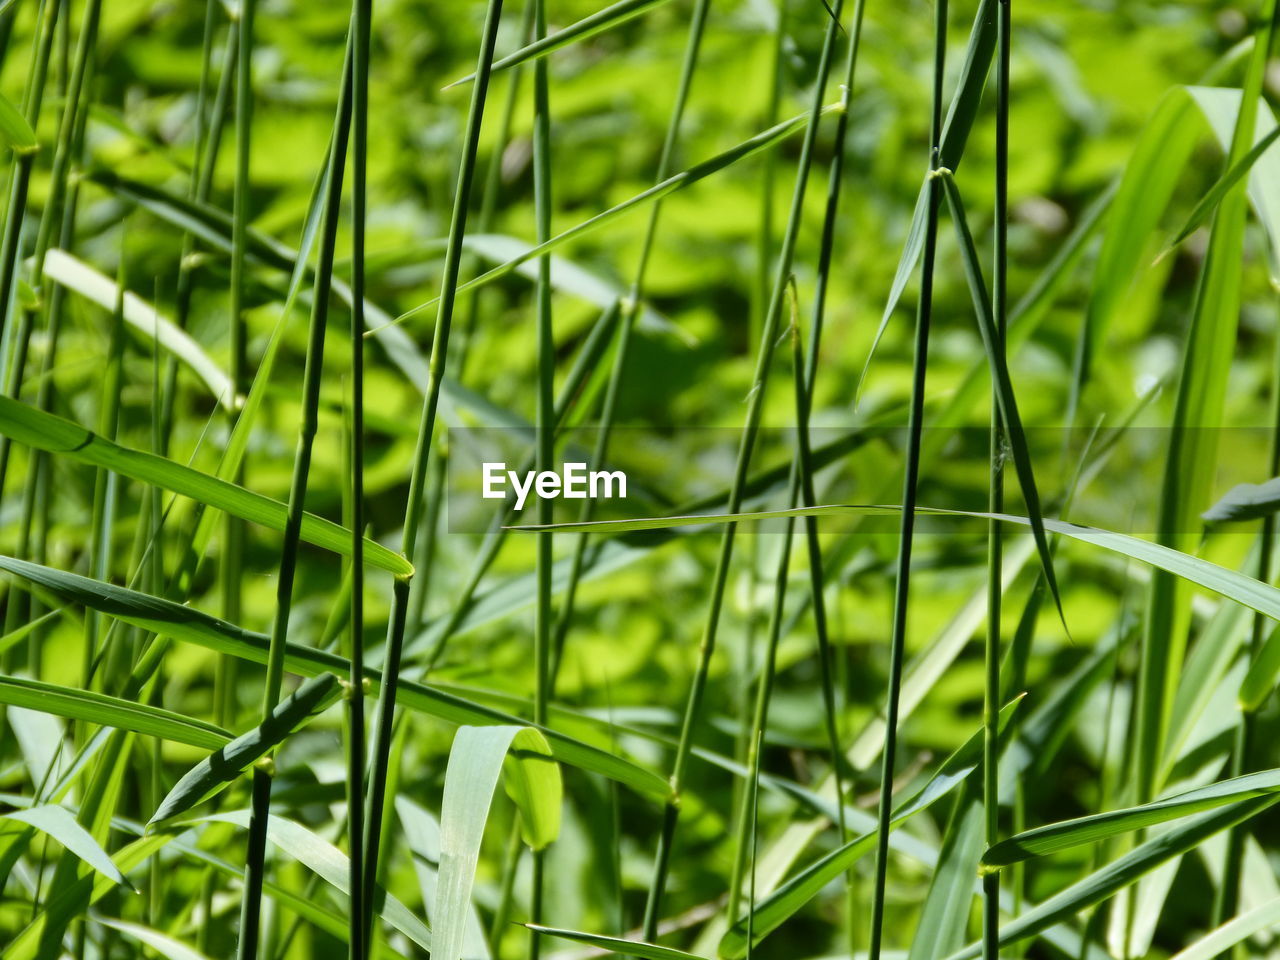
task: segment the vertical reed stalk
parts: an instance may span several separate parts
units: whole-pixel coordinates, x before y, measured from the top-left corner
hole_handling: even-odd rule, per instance
[[[372,0],[355,0],[352,24],[353,35],[351,80],[352,88],[352,306],[350,319],[351,371],[351,419],[349,448],[351,501],[350,510],[351,548],[349,719],[347,790],[350,901],[349,934],[349,955],[352,960],[362,960],[369,952],[369,932],[363,924],[364,901],[373,893],[364,889],[364,801],[363,790],[365,766],[364,629],[364,566],[363,548],[365,521],[363,468],[364,462],[364,360],[365,240],[367,209],[368,122]]]
[[[1000,523],[991,520],[988,529],[988,579],[985,666],[983,758],[984,842],[989,848],[999,840],[999,800],[998,789],[1001,623],[1003,584],[1003,556]],[[1000,0],[997,12],[995,206],[992,308],[998,339],[997,350],[1004,352],[1007,327],[1008,115],[1011,0]],[[989,513],[1004,513],[1004,432],[996,387],[993,381],[991,404]],[[1000,883],[999,870],[983,875],[983,914],[982,931],[984,960],[997,960],[999,949],[999,909]]]
[[[268,718],[281,699],[285,653],[305,496],[316,434],[324,352],[325,329],[328,317],[343,179],[351,120],[351,97],[345,93],[351,82],[352,60],[350,50],[343,69],[328,170],[328,185],[324,204],[302,386],[302,415],[290,486],[276,590],[276,607],[271,629],[261,715]],[[254,767],[252,800],[238,951],[239,960],[252,960],[258,955],[265,849],[270,802],[270,755]],[[250,44],[241,40],[241,64],[249,59]]]
[[[440,390],[445,367],[470,199],[475,172],[479,137],[503,0],[489,0],[463,143],[428,372],[428,379],[412,468],[403,529],[403,552],[406,557],[415,557],[416,538],[421,527],[426,472],[430,456]],[[387,779],[390,749],[394,732],[396,698],[403,648],[410,593],[410,578],[398,577],[395,581],[388,627],[387,652],[373,735],[373,746],[366,802],[364,855],[365,861],[364,889],[371,893],[375,889],[384,847],[381,842],[384,803],[394,800],[395,784]],[[372,896],[365,897],[365,934],[372,924]]]
[[[537,345],[536,459],[538,471],[554,471],[555,403],[554,393],[555,349],[551,296],[551,260],[549,254],[538,258],[535,290]],[[551,678],[552,576],[553,572],[552,533],[542,532],[536,535],[536,596],[534,622],[535,687],[533,716],[535,724],[546,725]],[[551,153],[549,91],[547,58],[538,58],[534,64],[533,170],[537,243],[544,243],[551,238]],[[532,855],[531,921],[542,923],[545,862],[545,850],[535,850]],[[534,42],[547,37],[545,0],[534,0]],[[538,497],[537,514],[539,524],[550,524],[553,519],[553,504],[548,498]],[[540,956],[541,937],[531,930],[529,956],[533,960]]]
[[[244,306],[248,228],[251,217],[250,194],[251,141],[254,100],[252,66],[254,43],[253,32],[258,0],[243,0],[239,7],[239,18],[233,29],[236,34],[234,123],[236,143],[232,208],[232,246],[230,263],[229,320],[230,359],[228,372],[232,390],[238,393],[244,389],[246,373]],[[223,542],[219,562],[219,575],[222,617],[237,624],[242,621],[242,565],[244,553],[245,527],[240,519],[228,514],[223,519]],[[225,697],[233,697],[230,687],[238,670],[227,667]],[[244,484],[245,470],[242,462],[232,475],[233,482]],[[229,72],[233,65],[230,58],[223,71]]]
[[[935,0],[935,44],[926,221],[921,268],[921,285],[915,329],[912,385],[902,499],[899,552],[897,562],[885,723],[885,735],[879,791],[874,887],[868,957],[872,960],[880,959],[883,935],[889,832],[897,741],[898,718],[907,625],[912,550],[923,419],[939,206],[942,198],[938,173],[941,139],[942,87],[945,67],[947,0]]]
[[[731,515],[740,511],[750,462],[763,411],[763,400],[778,334],[778,328],[803,212],[803,204],[836,37],[840,31],[839,18],[843,0],[836,0],[826,32],[814,87],[809,122],[805,128],[788,222],[777,261],[770,303],[761,334],[751,392],[726,511]],[[679,813],[679,803],[694,733],[701,717],[701,708],[715,646],[736,531],[736,522],[724,526],[694,677],[691,684],[671,776],[672,794],[666,805],[643,924],[644,940],[655,939]]]
[[[602,469],[608,458],[609,446],[626,365],[626,359],[636,316],[642,307],[645,275],[655,239],[662,203],[660,198],[651,205],[637,266],[627,298],[622,307],[618,343],[601,411],[598,430],[590,461]],[[669,117],[654,183],[660,183],[670,175],[684,114],[696,68],[711,0],[696,0],[690,22],[675,100]],[[555,664],[560,663],[575,604],[577,590],[585,563],[588,535],[580,534],[576,537],[561,611],[555,637]],[[593,515],[593,500],[586,499],[577,520],[586,523]]]

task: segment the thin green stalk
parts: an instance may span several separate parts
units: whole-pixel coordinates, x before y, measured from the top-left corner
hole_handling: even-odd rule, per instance
[[[1238,912],[1242,891],[1245,842],[1249,832],[1245,824],[1238,824],[1229,831],[1222,881],[1215,892],[1211,923],[1215,927],[1228,920]],[[1258,714],[1256,709],[1243,709],[1234,731],[1229,776],[1237,777],[1252,771],[1257,762],[1254,756],[1257,740]],[[1271,419],[1273,427],[1268,462],[1268,476],[1280,475],[1280,337],[1274,348],[1271,385]],[[1262,520],[1258,553],[1257,579],[1269,584],[1273,575],[1276,522],[1275,514],[1269,514]],[[1256,662],[1265,640],[1274,625],[1268,619],[1255,614],[1246,651],[1246,662]]]
[[[841,94],[842,110],[838,113],[833,139],[833,154],[829,169],[825,213],[817,263],[811,335],[804,364],[804,378],[807,388],[803,422],[797,424],[801,452],[800,475],[803,506],[816,506],[810,450],[809,422],[825,318],[826,301],[842,183],[847,130],[865,9],[865,0],[855,0]],[[831,750],[841,844],[850,839],[844,820],[845,790],[840,765],[844,760],[839,745],[834,689],[834,666],[827,625],[824,567],[816,517],[805,517],[804,523],[810,580],[810,589],[820,660],[820,670]],[[850,953],[854,950],[854,918],[857,912],[854,870],[846,875],[846,911]]]
[[[739,512],[763,409],[763,399],[778,334],[778,328],[803,212],[803,204],[835,42],[840,30],[838,19],[843,0],[835,0],[833,17],[827,28],[816,77],[808,124],[805,129],[787,226],[778,256],[769,308],[761,335],[751,392],[726,512],[731,514]],[[656,937],[661,905],[679,813],[679,804],[694,733],[701,717],[701,708],[715,646],[737,525],[731,522],[724,527],[697,663],[689,692],[671,777],[672,795],[666,806],[643,923],[644,939],[651,941]]]
[[[444,266],[440,298],[428,369],[428,380],[412,467],[403,528],[403,552],[406,557],[414,556],[424,500],[423,489],[430,454],[456,296],[469,203],[475,173],[479,136],[503,0],[489,0],[464,138]],[[410,579],[399,576],[394,583],[386,646],[386,660],[375,722],[371,765],[366,797],[364,889],[372,891],[379,875],[386,844],[382,843],[383,809],[388,797],[394,802],[395,782],[388,782],[387,773],[394,728],[396,698],[409,602]],[[365,929],[371,927],[371,898],[365,897]]]
[[[999,738],[1001,627],[1003,568],[1002,531],[994,520],[988,527],[988,578],[984,705],[983,772],[984,843],[989,849],[999,841]],[[1011,0],[1000,0],[997,12],[995,207],[992,307],[998,341],[997,349],[1004,354],[1007,327],[1008,113]],[[1004,513],[1004,433],[997,390],[993,381],[991,403],[989,513]],[[1000,875],[998,871],[983,875],[983,911],[982,934],[984,960],[998,960],[999,946]]]
[[[599,425],[591,457],[591,463],[601,465],[607,462],[612,431],[636,315],[640,309],[644,293],[644,279],[656,234],[662,203],[660,198],[651,206],[635,274],[622,313],[617,346],[600,415]],[[692,13],[675,100],[669,118],[654,182],[661,183],[669,176],[696,67],[711,0],[697,0]],[[584,566],[588,541],[587,534],[580,534],[575,540],[571,563],[555,638],[555,664],[559,665],[575,604],[577,591]],[[593,500],[586,499],[578,516],[580,522],[588,522],[593,516]]]
[[[552,308],[551,263],[549,254],[538,258],[535,292],[538,384],[536,410],[536,462],[538,471],[554,471],[555,423],[554,375],[555,371],[555,347]],[[553,546],[551,533],[538,533],[536,540],[536,599],[534,617],[534,649],[535,681],[533,717],[535,725],[546,726],[551,679],[551,654]],[[533,176],[537,243],[544,243],[551,238],[551,156],[549,86],[546,57],[534,62]],[[542,923],[544,887],[545,850],[533,851],[530,916],[533,923]],[[534,41],[540,41],[547,36],[546,0],[534,0]],[[552,500],[539,496],[537,503],[538,523],[549,524],[553,519]],[[542,939],[536,931],[530,931],[530,960],[539,960]]]
[[[29,337],[22,327],[26,320],[26,311],[20,312],[18,330],[8,324],[18,266],[30,178],[38,151],[26,151],[15,154],[15,166],[9,182],[9,194],[0,246],[0,343],[8,347],[2,361],[7,366],[2,373],[6,395],[15,396],[22,377]],[[36,17],[37,23],[22,102],[22,113],[33,131],[38,127],[56,24],[65,0],[41,0]],[[0,492],[4,489],[10,450],[10,441],[0,437]]]
[[[352,532],[351,564],[348,776],[348,826],[350,899],[354,906],[349,917],[349,955],[352,960],[363,960],[370,948],[371,931],[363,925],[365,899],[372,899],[372,892],[364,889],[364,812],[363,779],[366,762],[365,700],[364,695],[364,558],[365,513],[363,471],[364,467],[364,358],[365,238],[367,214],[367,176],[369,88],[372,0],[355,0],[353,13],[352,88],[352,181],[353,215],[350,341],[352,356],[351,386],[350,469],[350,528]]]
[[[438,451],[427,487],[429,498],[423,532],[423,539],[416,556],[411,558],[416,572],[411,589],[411,604],[408,619],[408,632],[416,633],[424,623],[438,530],[448,465],[447,447]],[[492,150],[487,167],[479,210],[475,222],[476,233],[488,233],[493,220],[502,183],[503,156],[508,144],[524,70],[520,64],[512,68]],[[480,313],[488,291],[482,288],[473,291],[469,299],[467,313],[454,354],[454,377],[460,384],[464,380]],[[527,44],[532,31],[534,7],[532,2],[526,2],[523,12],[520,32],[521,42]]]
[[[281,698],[285,652],[306,490],[310,469],[314,437],[318,429],[318,415],[326,327],[330,303],[337,230],[352,108],[351,97],[345,93],[351,81],[352,61],[350,52],[344,64],[328,171],[328,186],[324,207],[305,360],[301,401],[302,415],[288,498],[288,509],[277,576],[276,606],[271,629],[262,706],[263,718],[269,717]],[[268,757],[254,767],[253,793],[238,948],[239,960],[252,960],[257,956],[261,929],[261,906],[266,835],[269,814],[271,777]],[[247,62],[251,44],[241,41],[242,63]]]
[[[941,192],[938,174],[932,173],[927,181],[927,211],[921,267],[921,282],[914,341],[912,385],[902,499],[902,505],[885,718],[885,739],[882,757],[877,825],[875,873],[868,960],[880,960],[883,935],[889,835],[897,741],[897,729],[909,601],[911,562],[924,409],[929,336],[932,313],[933,277]],[[936,170],[940,157],[942,90],[945,65],[947,0],[935,0],[935,46],[932,107],[930,168]]]
[[[232,389],[237,392],[243,391],[246,375],[244,305],[249,222],[252,214],[250,207],[250,178],[254,97],[252,67],[254,44],[254,26],[258,0],[243,0],[239,8],[239,18],[234,28],[236,35],[234,121],[236,147],[232,204],[232,246],[230,259],[229,322],[230,357],[228,371]],[[223,517],[223,541],[219,561],[221,615],[230,622],[242,622],[242,565],[245,547],[245,526],[239,519],[228,514]],[[228,667],[224,695],[230,697],[236,669]],[[245,470],[241,462],[230,479],[237,484],[244,484]],[[223,68],[228,75],[233,66],[230,60]],[[257,932],[255,928],[252,947],[256,950]],[[255,787],[255,796],[261,792]]]
[[[1157,514],[1157,543],[1194,554],[1200,537],[1200,514],[1208,505],[1218,457],[1218,441],[1237,338],[1247,201],[1245,183],[1241,182],[1223,197],[1213,220],[1187,333],[1168,452],[1165,462]],[[1150,801],[1160,789],[1160,770],[1176,684],[1181,672],[1190,626],[1190,591],[1184,582],[1158,570],[1152,576],[1139,666],[1132,777],[1138,803]],[[1280,12],[1280,4],[1267,0],[1255,38],[1224,170],[1239,162],[1253,144],[1259,96]]]
[[[761,163],[760,205],[756,257],[757,280],[752,291],[751,322],[748,343],[757,343],[768,306],[770,269],[774,240],[775,197],[778,165],[777,153],[770,151],[763,156]],[[770,72],[771,77],[763,127],[770,127],[778,121],[782,96],[786,54],[786,43],[791,0],[781,0],[776,6],[777,20],[775,24]]]

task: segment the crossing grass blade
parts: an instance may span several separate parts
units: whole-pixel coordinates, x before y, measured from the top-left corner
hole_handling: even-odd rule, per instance
[[[0,703],[46,713],[93,724],[111,727],[214,751],[224,746],[231,740],[231,735],[214,724],[148,704],[134,702],[88,690],[19,677],[0,676]]]
[[[582,944],[614,955],[634,957],[640,960],[706,960],[698,955],[673,948],[650,943],[584,932],[551,927],[526,922],[525,927],[545,935]]]
[[[179,603],[26,561],[0,556],[0,568],[68,600],[155,633],[259,664],[266,663],[269,638]],[[559,761],[612,778],[653,799],[664,800],[671,794],[666,779],[626,759],[551,729],[542,729],[552,753]],[[460,725],[520,724],[517,717],[455,697],[427,685],[400,679],[397,698],[406,708]],[[305,678],[328,673],[344,676],[350,666],[345,658],[291,642],[285,644],[284,669]],[[383,673],[367,665],[365,676],[376,683],[381,682]]]
[[[962,200],[953,176],[945,172],[939,177],[957,230],[964,266],[989,363],[1002,426],[1007,435],[1016,473],[1026,506],[1044,577],[1055,602],[1061,622],[1069,634],[1043,518],[1034,472],[1003,346],[1003,334],[998,328],[992,312],[992,303],[985,286],[976,247],[970,231]]]
[[[152,815],[148,825],[154,825],[178,817],[193,807],[206,801],[228,786],[253,764],[275,749],[285,740],[327,709],[340,696],[342,689],[341,681],[333,674],[324,674],[304,682],[298,689],[278,703],[269,717],[256,727],[226,744],[191,768],[177,782]]]
[[[1189,582],[1197,584],[1276,620],[1280,620],[1280,590],[1236,571],[1157,543],[1112,531],[1046,518],[1043,522],[1048,531],[1143,562]],[[899,515],[902,507],[890,505],[838,504],[805,508],[718,515],[697,515],[613,521],[596,521],[581,525],[570,523],[552,525],[549,529],[615,534],[643,530],[655,530],[806,516]],[[934,516],[990,520],[1030,527],[1032,522],[1028,517],[916,506],[917,513]],[[538,531],[538,526],[527,525],[510,528],[522,531]]]
[[[20,155],[34,153],[38,148],[36,135],[30,124],[15,105],[6,97],[0,94],[0,137],[8,148]]]
[[[640,15],[669,0],[619,0],[614,3],[554,33],[536,39],[511,54],[494,61],[490,69],[493,74],[540,58],[574,43],[580,42]],[[447,85],[446,90],[473,81],[476,75],[472,73]]]
[[[1037,828],[1011,837],[990,848],[982,857],[983,869],[998,869],[1028,858],[1042,856],[1083,844],[1095,842],[1116,835],[1252,798],[1264,796],[1280,791],[1280,771],[1271,770],[1218,782],[1205,787],[1136,807],[1103,813]]]
[[[875,849],[879,830],[873,829],[848,842],[793,876],[771,894],[753,905],[748,916],[740,918],[721,939],[717,949],[718,955],[726,960],[736,960],[747,955],[753,946],[777,928],[832,881],[848,870],[852,864]],[[942,763],[925,784],[911,796],[896,805],[889,820],[889,829],[894,830],[911,817],[926,809],[958,787],[977,769],[981,754],[983,733],[979,731]],[[1022,698],[1020,697],[1002,708],[999,724],[1003,732]]]
[[[674,175],[628,199],[531,247],[525,252],[458,286],[456,293],[464,293],[485,285],[511,273],[521,266],[611,222],[629,212],[691,186],[763,150],[768,149],[809,126],[811,115],[806,112],[761,132],[732,148]],[[390,323],[399,324],[419,316],[438,304],[438,297],[414,307],[394,318]],[[832,103],[822,108],[815,119],[839,111],[842,104]],[[365,336],[375,336],[382,328],[373,328]]]
[[[349,893],[349,859],[335,846],[294,820],[272,814],[269,818],[266,834],[268,841],[344,895]],[[431,950],[431,933],[418,916],[392,895],[379,889],[373,892],[375,914],[424,950]],[[205,816],[194,822],[208,824],[228,823],[247,830],[250,822],[250,813],[247,809]]]
[[[287,505],[160,456],[116,444],[77,424],[0,396],[0,432],[18,442],[156,486],[277,531],[283,531],[287,525]],[[302,515],[300,535],[304,541],[347,557],[351,553],[351,534],[345,528],[312,514]],[[413,571],[404,557],[367,538],[364,544],[367,563],[402,577]]]
[[[0,820],[8,820],[32,826],[51,837],[98,872],[115,883],[134,889],[117,866],[89,832],[83,827],[69,811],[59,805],[40,805],[17,810],[0,815]]]
[[[228,410],[235,410],[242,403],[233,386],[230,378],[189,335],[132,292],[124,291],[122,303],[122,317],[143,336],[154,339],[174,356],[187,365],[208,387],[213,396]],[[43,262],[44,275],[109,311],[114,309],[121,295],[115,282],[66,251],[54,248],[46,253]]]
[[[1280,797],[1269,795],[1242,801],[1220,810],[1203,814],[1145,841],[1133,850],[1024,912],[1004,925],[1000,931],[999,944],[1004,947],[1038,933],[1087,907],[1100,902],[1135,883],[1167,861],[1193,848],[1214,835],[1258,815],[1276,803]],[[949,956],[946,960],[972,960],[981,954],[981,944],[975,943]]]

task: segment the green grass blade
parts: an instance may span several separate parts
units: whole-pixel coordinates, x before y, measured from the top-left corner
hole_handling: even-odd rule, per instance
[[[342,689],[341,681],[333,674],[325,674],[306,681],[293,693],[278,703],[269,717],[256,727],[236,738],[196,764],[181,777],[157,808],[149,821],[149,826],[173,819],[212,797],[235,781],[247,769],[324,711],[338,699]]]
[[[754,905],[750,915],[752,941],[747,941],[748,917],[740,918],[722,938],[717,949],[718,955],[726,960],[738,960],[748,954],[750,948],[778,927],[814,897],[829,883],[847,871],[853,863],[877,847],[878,831],[874,829],[850,841],[804,869]],[[945,761],[918,792],[895,807],[888,821],[889,830],[895,829],[912,816],[924,810],[962,784],[977,767],[981,753],[983,733],[979,731]],[[1001,728],[1004,729],[1020,702],[1020,698],[1005,706],[1001,713]]]
[[[21,443],[166,489],[196,501],[277,531],[285,530],[287,516],[285,504],[151,453],[120,446],[76,424],[4,397],[0,397],[0,432]],[[347,529],[312,514],[304,514],[301,526],[301,536],[304,541],[345,556],[350,556],[351,534]],[[365,551],[367,563],[397,575],[407,575],[413,570],[404,557],[371,540],[365,539]]]
[[[158,634],[260,664],[266,663],[268,637],[178,603],[26,561],[0,556],[0,568],[66,599]],[[589,770],[629,786],[648,797],[664,801],[671,793],[666,779],[630,761],[550,729],[542,729],[553,755],[563,763]],[[409,709],[461,725],[521,724],[519,719],[501,711],[490,709],[430,687],[402,679],[398,685],[398,699]],[[327,673],[344,676],[350,666],[345,658],[296,643],[286,644],[285,668],[305,678]],[[380,671],[366,666],[366,676],[378,684],[383,679]]]
[[[131,884],[89,831],[84,828],[69,811],[59,805],[42,805],[14,811],[0,815],[0,819],[18,822],[34,827],[52,838],[99,873],[117,883],[133,889]]]
[[[1027,859],[1044,855],[1211,809],[1250,798],[1263,796],[1280,791],[1280,771],[1272,770],[1218,782],[1205,787],[1136,807],[1103,813],[1040,827],[1011,837],[989,849],[982,857],[983,868],[997,869]]]
[[[1002,426],[1007,436],[1019,483],[1027,509],[1044,576],[1054,600],[1063,626],[1069,634],[1043,518],[1034,472],[1003,345],[1004,337],[992,313],[992,305],[983,278],[977,250],[969,228],[962,200],[953,176],[944,173],[939,177],[950,208],[960,244],[962,259],[990,368]]]
[[[97,917],[95,922],[124,934],[129,938],[155,951],[168,960],[210,960],[206,955],[165,933],[140,924]]]
[[[1167,861],[1197,846],[1214,835],[1259,814],[1279,801],[1280,797],[1269,795],[1239,802],[1222,810],[1206,813],[1146,841],[1128,853],[1026,911],[1003,926],[999,940],[1001,948],[1043,931],[1055,924],[1075,916],[1084,909],[1102,901],[1134,883]],[[972,960],[981,954],[981,943],[975,943],[951,955],[947,960]]]
[[[542,934],[582,944],[614,955],[634,957],[640,960],[705,960],[697,955],[672,948],[650,943],[578,931],[549,927],[538,924],[526,923],[524,927]]]
[[[349,894],[349,859],[338,848],[295,821],[272,814],[268,819],[266,838],[274,845],[343,894]],[[390,925],[424,950],[431,950],[431,933],[423,922],[398,899],[380,888],[373,892],[376,913]],[[200,819],[194,823],[229,823],[247,830],[250,823],[250,810],[241,810],[211,815]]]
[[[582,41],[640,15],[669,0],[619,0],[614,3],[552,34],[538,38],[510,54],[494,61],[490,69],[491,73],[496,73],[545,56],[568,45]],[[474,80],[476,75],[472,73],[447,85],[446,90]]]
[[[207,749],[215,750],[230,742],[231,735],[213,724],[147,704],[134,702],[87,690],[18,677],[0,676],[0,703],[136,733]]]
[[[526,252],[458,286],[456,292],[463,293],[485,285],[511,273],[522,265],[611,222],[630,211],[684,189],[722,170],[786,139],[809,126],[810,114],[804,113],[761,132],[732,148],[674,175],[630,198],[556,235],[547,241],[530,247]],[[398,324],[420,315],[440,302],[438,297],[412,308],[389,321]],[[821,109],[819,117],[839,111],[841,103],[832,103]],[[373,328],[366,336],[375,336],[381,328]]]
[[[1045,519],[1045,530],[1143,562],[1189,582],[1197,584],[1280,621],[1280,590],[1241,573],[1163,545],[1107,530],[1057,520]],[[614,533],[805,516],[895,515],[901,512],[900,506],[841,504],[797,509],[613,521],[594,521],[588,524],[554,524],[551,529],[601,533]],[[923,515],[961,517],[999,521],[1030,527],[1030,518],[974,511],[962,511],[916,506],[916,512]],[[537,531],[537,526],[519,526],[512,530]]]
[[[213,396],[228,410],[236,410],[242,401],[233,388],[230,377],[218,366],[190,336],[152,306],[131,292],[126,291],[123,296],[123,319],[145,338],[152,338],[191,369],[208,387]],[[114,310],[120,295],[117,283],[67,252],[54,248],[46,254],[44,260],[45,275],[107,310]]]
[[[1208,219],[1210,215],[1230,190],[1249,173],[1262,156],[1280,136],[1280,126],[1276,126],[1253,146],[1248,153],[1227,170],[1203,196],[1187,220],[1157,259],[1168,255]]]
[[[1218,957],[1230,955],[1231,949],[1255,934],[1275,928],[1280,922],[1280,897],[1265,902],[1221,925],[1174,955],[1169,960],[1213,960]]]
[[[8,98],[0,95],[0,139],[17,154],[30,154],[39,150],[36,135],[29,122]]]
[[[436,918],[434,956],[438,960],[460,960],[482,837],[496,786],[506,764],[506,786],[521,811],[523,834],[535,851],[544,848],[558,834],[562,799],[560,775],[546,740],[535,728],[510,726],[462,727],[456,732],[445,775],[440,827],[441,854],[435,905],[431,915]]]

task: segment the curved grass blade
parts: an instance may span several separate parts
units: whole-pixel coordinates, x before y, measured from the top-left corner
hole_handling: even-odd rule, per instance
[[[1224,173],[1201,199],[1183,226],[1157,258],[1157,262],[1169,254],[1197,229],[1207,219],[1235,184],[1248,174],[1255,164],[1280,136],[1279,124],[1254,145],[1249,152]]]
[[[615,3],[598,11],[555,33],[535,40],[509,55],[494,61],[490,69],[491,74],[543,57],[570,44],[584,40],[638,16],[669,0],[620,0]],[[450,89],[472,81],[476,78],[473,72],[449,84],[444,89]]]
[[[1280,509],[1280,478],[1274,478],[1261,484],[1242,483],[1230,489],[1219,501],[1201,514],[1201,519],[1209,523],[1235,522],[1262,518],[1273,514]]]
[[[1213,960],[1218,957],[1231,955],[1231,948],[1257,933],[1275,928],[1280,922],[1280,898],[1273,898],[1219,926],[1194,943],[1172,956],[1169,960]]]
[[[525,927],[533,931],[550,936],[583,944],[611,954],[640,958],[640,960],[705,960],[699,955],[651,943],[545,926],[539,924],[525,923]]]
[[[8,98],[0,94],[0,138],[17,154],[33,154],[39,149],[36,135],[29,122]]]
[[[1048,825],[1018,834],[991,847],[982,857],[983,872],[993,870],[1027,859],[1044,855],[1243,800],[1280,792],[1280,770],[1270,770],[1227,780],[1151,803]]]
[[[0,960],[37,960],[46,928],[64,928],[83,907],[87,895],[89,904],[97,902],[117,887],[116,882],[107,876],[89,874],[78,878],[45,903],[43,908],[29,924],[11,940],[0,955]],[[119,850],[111,860],[121,874],[127,874],[159,852],[170,840],[169,835],[156,835],[138,839]]]
[[[1046,583],[1054,599],[1064,630],[1070,635],[1055,574],[1026,437],[1021,420],[1003,346],[1003,335],[997,326],[983,278],[977,251],[969,228],[962,201],[953,176],[945,171],[940,178],[957,231],[965,270],[990,367],[1002,424],[1011,451]]]
[[[456,733],[446,769],[440,824],[440,862],[434,911],[436,945],[431,954],[437,960],[460,960],[482,837],[499,776],[505,770],[504,783],[520,811],[524,839],[535,851],[544,849],[558,834],[562,798],[560,774],[545,738],[535,728],[511,726],[462,727]]]
[[[96,692],[13,676],[0,676],[0,703],[149,736],[211,750],[219,749],[231,741],[231,735],[213,724],[157,707],[109,696]]]
[[[251,765],[325,710],[337,700],[343,684],[334,674],[324,674],[304,682],[295,692],[278,703],[269,717],[256,727],[238,737],[198,763],[182,776],[158,807],[148,822],[148,826],[172,819],[212,797],[238,778]]]
[[[139,924],[116,919],[95,918],[95,922],[119,932],[156,952],[167,960],[210,960],[205,954],[158,930]]]
[[[765,130],[732,148],[670,177],[632,197],[556,235],[549,240],[532,246],[525,252],[458,286],[455,293],[460,294],[492,282],[512,272],[522,265],[612,221],[627,212],[690,186],[785,139],[808,126],[811,114],[804,113]],[[389,322],[398,324],[413,318],[437,305],[439,297],[412,308]],[[842,104],[837,102],[824,106],[818,114],[819,118],[843,109]],[[382,328],[378,327],[367,332],[365,337],[377,335]]]
[[[993,60],[996,43],[996,10],[999,0],[981,0],[971,32],[961,76],[950,104],[941,135],[936,167],[943,167],[954,172],[959,166],[980,105],[983,89]],[[927,174],[918,196],[908,234],[879,324],[855,388],[855,401],[859,394],[868,369],[890,320],[897,307],[924,250],[926,221],[929,204],[929,175]]]
[[[1280,675],[1280,628],[1275,628],[1269,635],[1251,664],[1241,684],[1238,696],[1238,701],[1243,711],[1253,712],[1259,709],[1275,689],[1277,679]]]
[[[120,446],[77,424],[0,395],[0,432],[23,444],[106,469],[126,477],[154,485],[276,531],[284,531],[287,509],[283,503],[155,454]],[[300,533],[303,540],[344,556],[350,556],[351,534],[345,528],[312,514],[304,514]],[[371,540],[365,539],[365,555],[369,564],[397,575],[412,574],[412,567],[404,557]]]
[[[1165,862],[1186,852],[1218,833],[1261,813],[1280,800],[1280,796],[1269,795],[1242,801],[1224,809],[1206,813],[1146,841],[1125,855],[1101,868],[1006,923],[1000,931],[999,945],[1003,947],[1039,933],[1057,923],[1075,918],[1083,910],[1106,899],[1136,882]],[[981,955],[982,943],[973,943],[945,960],[972,960]]]
[[[0,820],[9,820],[26,824],[48,835],[103,876],[132,890],[133,886],[85,827],[81,825],[71,813],[61,806],[51,804],[32,807],[0,815]]]
[[[748,954],[751,948],[793,915],[831,882],[846,872],[856,861],[876,848],[877,831],[872,829],[843,845],[807,867],[781,885],[771,894],[755,904],[748,915],[739,919],[722,938],[717,948],[717,955],[727,960],[738,960]],[[979,731],[945,761],[919,791],[894,809],[887,822],[891,831],[959,786],[977,767],[981,756],[983,732]],[[999,725],[1004,730],[1022,696],[1002,708]]]
[[[269,841],[343,894],[349,895],[349,860],[338,848],[295,821],[270,813],[266,835]],[[374,892],[376,912],[390,925],[425,950],[431,950],[431,934],[425,924],[396,897],[380,888]],[[240,810],[206,816],[195,823],[230,823],[245,830],[249,828],[250,810]]]
[[[259,664],[266,663],[268,637],[181,604],[31,562],[0,556],[0,568],[74,603],[78,603],[149,631]],[[540,730],[556,760],[597,773],[626,785],[648,797],[662,801],[671,794],[665,778],[626,759],[548,728]],[[399,702],[410,709],[456,724],[489,725],[512,724],[527,726],[516,717],[421,684],[402,679],[397,684]],[[314,677],[326,673],[344,676],[350,667],[346,658],[294,643],[287,643],[285,659],[285,670],[303,677]],[[367,665],[365,675],[376,684],[381,683],[382,673]]]
[[[46,253],[43,263],[43,274],[107,310],[115,310],[121,302],[123,319],[148,339],[153,339],[188,366],[206,385],[215,398],[228,410],[236,410],[243,400],[236,392],[229,377],[205,352],[195,340],[152,306],[130,291],[125,291],[122,299],[116,282],[64,250],[54,248]]]
[[[1046,530],[1135,559],[1210,590],[1276,620],[1280,620],[1280,590],[1239,572],[1165,546],[1120,533],[1063,521],[1043,519]],[[840,504],[790,510],[763,511],[724,515],[700,515],[615,521],[597,521],[587,524],[554,524],[549,529],[605,533],[623,532],[803,516],[894,515],[902,511],[899,506]],[[924,515],[991,520],[1031,527],[1032,521],[1028,518],[1004,514],[917,507],[916,512]],[[509,529],[536,532],[538,526],[517,526]]]

